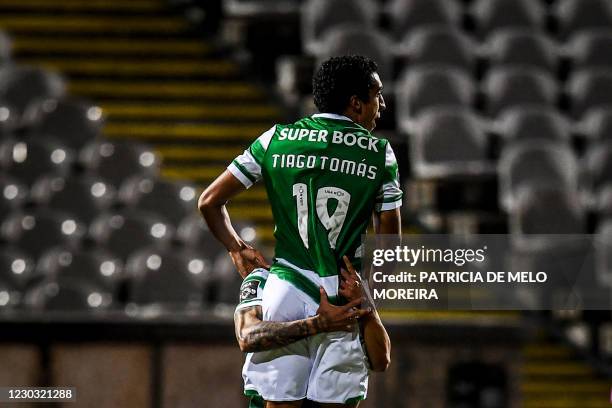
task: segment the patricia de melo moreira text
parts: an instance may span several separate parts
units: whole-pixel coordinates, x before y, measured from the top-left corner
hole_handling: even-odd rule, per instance
[[[438,296],[435,288],[399,288],[389,287],[388,284],[500,284],[506,283],[531,284],[541,284],[547,282],[548,277],[546,272],[516,271],[425,271],[408,272],[404,271],[392,274],[374,270],[372,277],[374,283],[373,294],[374,299],[392,300],[397,299],[404,300],[437,300]],[[427,249],[423,246],[417,249],[398,246],[394,249],[378,249],[373,251],[373,263],[374,267],[380,267],[387,263],[391,264],[392,269],[397,269],[404,265],[412,267],[422,263],[451,263],[460,267],[468,263],[480,263],[485,260],[486,246],[480,249]],[[375,288],[376,284],[387,284],[385,288]]]

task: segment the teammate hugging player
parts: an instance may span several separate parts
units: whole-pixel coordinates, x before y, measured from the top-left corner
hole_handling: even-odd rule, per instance
[[[260,268],[256,269],[243,280],[240,292],[240,300],[234,315],[236,336],[242,351],[248,352],[243,369],[245,395],[250,398],[249,408],[264,408],[264,402],[249,377],[253,352],[269,350],[286,345],[316,334],[335,331],[352,331],[360,318],[360,331],[363,335],[363,341],[370,368],[375,371],[385,371],[390,361],[390,340],[375,308],[364,310],[355,309],[363,299],[361,279],[348,259],[344,257],[346,268],[341,270],[341,282],[339,292],[349,303],[343,306],[331,305],[323,289],[321,287],[321,300],[315,317],[289,322],[278,322],[262,321],[262,295],[269,273],[266,269]],[[312,402],[306,401],[302,408],[313,407]]]
[[[375,137],[370,133],[385,106],[376,63],[359,55],[330,58],[321,65],[313,80],[314,101],[320,113],[288,125],[276,125],[263,134],[212,183],[200,197],[199,208],[214,235],[225,245],[240,274],[244,277],[256,267],[269,267],[261,253],[242,241],[231,225],[225,205],[228,200],[262,178],[265,184],[275,223],[275,256],[263,294],[262,309],[264,321],[290,322],[316,316],[320,300],[319,288],[323,287],[331,303],[338,304],[343,300],[338,296],[340,263],[343,253],[359,267],[361,254],[361,239],[373,214],[375,233],[400,234],[400,212],[402,195],[395,156],[387,140]],[[331,406],[355,406],[366,396],[368,371],[359,331],[356,326],[350,332],[340,331],[321,333],[272,350],[254,353],[250,361],[248,377],[254,388],[267,402],[267,407],[299,407],[304,398]]]

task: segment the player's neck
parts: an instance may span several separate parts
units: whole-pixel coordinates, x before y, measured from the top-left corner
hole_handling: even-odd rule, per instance
[[[340,114],[350,119],[355,123],[360,125],[363,127],[365,127],[363,123],[361,121],[361,116],[350,109],[346,109],[345,111]]]

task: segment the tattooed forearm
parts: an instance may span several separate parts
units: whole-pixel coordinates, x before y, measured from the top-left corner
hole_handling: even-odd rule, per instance
[[[263,321],[253,327],[245,333],[246,335],[244,339],[248,349],[251,351],[262,351],[285,346],[299,340],[305,338],[314,333],[311,321],[306,319],[293,322],[269,322]]]
[[[321,330],[319,319],[315,317],[289,322],[276,322],[262,321],[261,310],[260,306],[237,311],[236,316],[236,333],[239,344],[242,351],[249,352],[263,351],[272,349],[282,347],[320,332]]]
[[[361,298],[355,299],[343,306],[334,306],[329,302],[325,291],[321,288],[321,301],[316,315],[308,318],[289,322],[263,321],[261,306],[254,306],[237,310],[234,316],[236,334],[241,350],[249,352],[267,350],[284,346],[307,337],[323,332],[338,331],[353,331],[358,318],[362,317],[369,313],[369,310],[356,309],[361,302]]]

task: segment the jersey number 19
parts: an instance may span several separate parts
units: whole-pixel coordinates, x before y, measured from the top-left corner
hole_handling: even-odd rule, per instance
[[[351,197],[350,193],[341,188],[330,186],[318,188],[316,196],[316,213],[324,228],[329,231],[328,236],[328,240],[332,249],[335,249],[337,240],[345,220],[347,213]],[[308,227],[308,186],[303,183],[297,183],[293,185],[293,196],[296,197],[297,205],[297,225],[300,236],[306,248],[309,248]],[[329,214],[328,207],[328,201],[331,199],[336,199],[338,203],[332,214]]]

